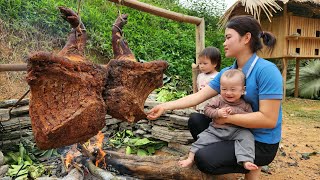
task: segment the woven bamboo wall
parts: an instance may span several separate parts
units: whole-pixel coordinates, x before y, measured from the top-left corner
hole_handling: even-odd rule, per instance
[[[289,35],[291,35],[297,33],[297,29],[300,29],[301,31],[300,36],[303,37],[316,37],[316,31],[320,31],[320,19],[315,19],[302,17],[294,16],[290,16],[290,22],[289,31]]]
[[[282,17],[274,17],[270,23],[267,19],[262,21],[261,24],[263,30],[266,31],[272,32],[275,36],[277,40],[275,47],[272,52],[272,53],[266,48],[265,47],[259,52],[258,53],[259,56],[265,58],[280,58],[284,56],[284,52],[283,47],[284,49],[284,43],[286,43],[285,38],[286,35],[284,31],[284,16],[280,16]]]
[[[288,51],[288,55],[291,56],[301,57],[320,58],[320,51],[319,53],[320,45],[320,19],[305,18],[305,17],[290,16],[289,33],[289,35],[294,35],[298,37],[296,38],[289,38]]]
[[[289,22],[288,31],[286,34],[285,27],[285,20],[284,15],[280,17],[273,17],[271,24],[269,21],[265,20],[261,22],[262,27],[264,31],[269,31],[273,33],[277,39],[276,45],[272,53],[265,48],[257,54],[261,57],[266,58],[298,57],[307,58],[320,58],[320,19],[316,19],[294,16],[289,16]],[[286,44],[284,43],[288,43],[285,50]]]

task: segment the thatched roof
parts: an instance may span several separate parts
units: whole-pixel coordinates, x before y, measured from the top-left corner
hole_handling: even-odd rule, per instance
[[[288,12],[292,12],[293,15],[314,18],[320,18],[320,0],[237,0],[224,14],[221,18],[219,23],[221,27],[225,26],[226,22],[232,17],[236,15],[250,14],[254,16],[259,22],[261,18],[267,18],[271,22],[273,16],[278,13],[282,11],[285,3],[288,8]]]

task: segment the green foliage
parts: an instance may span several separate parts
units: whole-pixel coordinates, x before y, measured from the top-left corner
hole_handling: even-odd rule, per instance
[[[39,151],[41,152],[41,155],[37,157],[42,157],[40,158],[46,157],[46,158],[50,157],[54,154],[55,150],[49,150],[45,151],[35,150],[38,149],[33,147],[28,146],[28,143],[23,142],[25,143],[20,143],[16,152],[12,151],[9,152],[5,154],[6,165],[7,164],[11,165],[10,166],[7,175],[16,179],[35,179],[45,173],[46,169],[44,165],[38,162],[38,160],[35,156],[34,152]],[[33,154],[32,152],[27,150],[28,149],[33,149]]]
[[[105,0],[92,0],[88,1],[84,0],[81,5],[80,12],[81,18],[86,27],[89,37],[87,45],[87,55],[97,63],[106,63],[105,59],[112,59],[111,34],[112,25],[116,18],[119,9],[123,13],[129,14],[128,23],[124,28],[124,35],[137,59],[148,61],[157,60],[166,60],[170,65],[167,72],[168,76],[179,76],[181,83],[190,85],[176,90],[186,92],[191,92],[192,73],[191,64],[196,60],[195,33],[195,25],[185,23],[177,22],[123,6],[119,6]],[[62,48],[67,34],[70,30],[69,24],[61,18],[57,6],[68,6],[77,12],[78,0],[30,0],[26,1],[20,0],[2,0],[0,3],[0,18],[13,24],[9,27],[15,31],[20,31],[24,29],[29,33],[32,33],[32,28],[36,28],[49,36],[54,37]],[[203,6],[203,4],[195,2],[193,9],[188,9],[180,5],[177,0],[141,0],[141,1],[152,5],[188,15],[205,18],[206,39],[205,46],[215,46],[223,50],[222,44],[224,40],[224,36],[222,31],[218,30],[217,24],[222,8],[216,3],[211,3],[210,6]],[[231,64],[231,60],[225,61],[223,59],[222,68]],[[90,57],[93,52],[100,55]],[[21,29],[21,24],[25,25]]]
[[[157,94],[157,100],[161,102],[165,102],[181,98],[189,94],[190,94],[190,92],[192,89],[192,88],[189,84],[185,84],[184,81],[182,81],[180,76],[173,76],[168,83],[167,83],[162,87],[156,90]],[[185,89],[186,89],[190,90],[190,91],[186,91]]]
[[[311,61],[307,61],[306,65],[300,68],[299,77],[299,96],[304,98],[313,99],[320,99],[320,60],[309,60]],[[287,81],[287,85],[286,89],[287,91],[287,95],[292,95],[294,94],[295,80],[295,73],[296,69],[294,67],[290,74],[292,77]]]
[[[140,156],[152,155],[154,154],[156,150],[161,149],[164,145],[165,147],[166,143],[162,141],[153,141],[146,138],[142,138],[136,137],[133,135],[132,131],[128,130],[124,130],[116,133],[113,137],[109,139],[110,145],[115,146],[113,147],[119,148],[123,146],[126,146],[126,154],[136,154]]]

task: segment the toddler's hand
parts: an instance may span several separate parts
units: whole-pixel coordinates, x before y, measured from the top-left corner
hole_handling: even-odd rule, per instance
[[[220,117],[224,117],[224,118],[228,116],[228,113],[226,108],[222,108],[218,110],[218,116]]]
[[[230,107],[226,107],[226,111],[230,116],[232,113],[232,108]]]

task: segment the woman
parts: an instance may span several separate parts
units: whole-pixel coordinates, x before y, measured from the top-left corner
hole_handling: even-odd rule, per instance
[[[158,105],[151,109],[148,115],[148,119],[156,119],[167,110],[180,109],[194,106],[220,93],[220,78],[222,73],[229,69],[241,69],[246,76],[246,93],[244,96],[245,101],[251,104],[253,111],[252,113],[230,115],[225,118],[214,119],[214,122],[220,124],[232,124],[250,129],[254,136],[255,140],[255,163],[259,166],[258,170],[253,170],[249,172],[236,163],[234,141],[224,141],[206,146],[195,154],[195,163],[200,170],[206,173],[215,174],[238,173],[246,173],[245,179],[258,179],[261,171],[261,166],[271,163],[275,156],[278,148],[281,137],[281,130],[282,118],[281,101],[283,93],[282,80],[281,74],[276,66],[272,63],[257,56],[256,52],[262,48],[261,37],[266,46],[272,49],[275,44],[275,38],[271,33],[262,31],[260,24],[252,16],[236,16],[229,20],[226,26],[224,48],[226,57],[233,57],[236,59],[233,65],[223,69],[209,85],[196,93],[177,100]],[[196,141],[197,135],[207,128],[212,119],[200,114],[192,114],[189,120],[189,128],[192,135]]]

